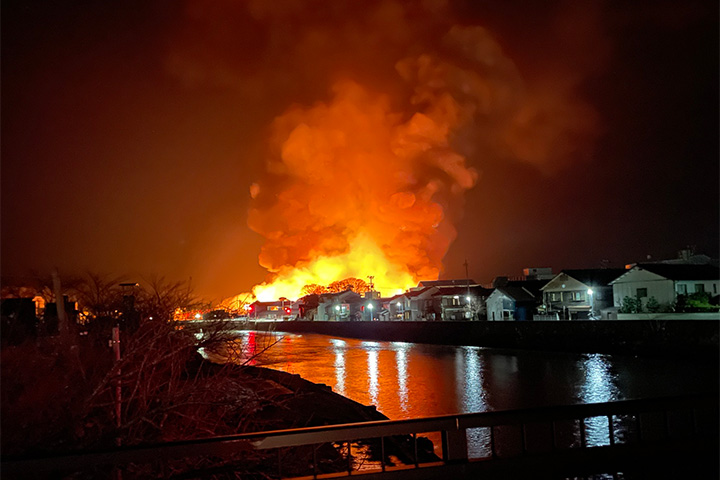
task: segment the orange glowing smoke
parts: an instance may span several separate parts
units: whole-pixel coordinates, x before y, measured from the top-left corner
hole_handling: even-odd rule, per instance
[[[371,93],[355,83],[346,81],[335,84],[331,101],[306,108],[296,106],[275,120],[271,139],[272,156],[268,162],[269,181],[250,187],[255,206],[249,212],[248,225],[267,239],[258,261],[274,275],[271,280],[255,287],[253,293],[260,300],[299,297],[303,286],[314,283],[323,285],[349,277],[365,278],[374,275],[375,288],[387,296],[416,285],[418,279],[436,279],[441,271],[441,261],[456,233],[445,217],[446,204],[476,183],[477,172],[466,166],[465,158],[450,148],[449,137],[460,120],[459,108],[449,96],[427,108],[409,115],[393,111],[387,97]]]

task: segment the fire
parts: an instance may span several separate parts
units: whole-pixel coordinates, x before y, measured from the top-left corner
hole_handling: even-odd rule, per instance
[[[477,183],[478,173],[469,164],[494,172],[496,167],[512,161],[547,176],[585,158],[601,131],[600,119],[583,94],[587,79],[601,69],[610,52],[601,5],[569,2],[560,9],[544,9],[537,23],[546,26],[516,36],[510,22],[505,37],[512,40],[513,48],[506,51],[482,18],[483,8],[446,0],[335,2],[318,16],[317,2],[287,1],[229,1],[187,0],[184,20],[178,30],[166,67],[189,87],[197,85],[233,91],[249,118],[263,118],[268,111],[293,99],[319,99],[329,85],[332,93],[316,104],[294,105],[276,118],[269,131],[265,173],[250,186],[249,227],[266,239],[258,260],[269,272],[268,280],[254,289],[264,299],[281,296],[296,299],[305,283],[327,284],[349,277],[365,279],[372,274],[382,294],[389,294],[422,279],[436,279],[442,270],[442,260],[456,234],[453,225],[465,192]],[[532,44],[526,55],[510,58],[527,40]],[[253,296],[237,296],[240,303]]]
[[[250,188],[255,204],[249,214],[248,225],[267,239],[258,261],[273,274],[271,280],[255,287],[253,293],[257,299],[297,298],[305,285],[313,283],[326,284],[349,277],[365,278],[374,275],[377,290],[386,295],[403,291],[421,279],[436,279],[441,271],[441,261],[456,233],[446,216],[446,211],[455,198],[475,184],[478,173],[465,165],[465,158],[452,150],[448,137],[459,122],[458,107],[450,97],[411,114],[393,111],[388,97],[372,94],[355,82],[341,82],[335,86],[333,100],[307,108],[294,107],[274,121],[271,147],[272,155],[268,162],[269,179]]]
[[[417,281],[410,273],[398,268],[388,261],[381,249],[366,235],[361,235],[352,242],[347,252],[334,256],[322,256],[304,265],[287,266],[280,270],[276,280],[256,286],[253,291],[256,298],[261,301],[268,301],[277,299],[281,297],[298,298],[303,287],[312,284],[325,284],[338,280],[354,276],[358,276],[360,272],[373,273],[375,289],[383,293],[392,294],[401,292],[415,285]]]

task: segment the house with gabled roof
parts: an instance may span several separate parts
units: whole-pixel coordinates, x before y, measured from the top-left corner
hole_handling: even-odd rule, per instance
[[[504,277],[497,277],[493,283],[495,287],[487,298],[486,305],[487,321],[528,321],[533,320],[533,316],[542,300],[542,295],[540,289],[546,282],[542,280],[508,280]]]
[[[457,286],[441,286],[437,287],[437,292],[432,295],[432,309],[438,319],[444,321],[474,321],[482,319],[484,320],[486,316],[486,301],[492,291],[476,284],[475,285]]]
[[[561,319],[572,320],[594,318],[601,318],[602,312],[613,306],[613,288],[609,283],[624,273],[625,269],[604,268],[606,269],[573,269],[563,270],[542,287],[543,312],[547,315],[556,315]]]
[[[359,294],[351,290],[335,293],[325,293],[319,295],[317,309],[315,315],[315,321],[337,321],[362,320],[363,302],[363,297]]]
[[[707,293],[711,298],[717,296],[720,286],[720,268],[707,264],[702,265],[682,264],[650,263],[648,264],[638,264],[627,270],[611,282],[614,304],[617,308],[621,306],[625,297],[639,299],[644,307],[650,298],[654,298],[658,304],[671,305],[675,303],[678,295],[689,295],[699,292]]]
[[[431,287],[416,288],[395,296],[388,302],[389,315],[388,316],[391,320],[410,321],[432,321],[439,320],[432,307],[433,302],[432,295],[438,291],[437,287],[429,286]]]

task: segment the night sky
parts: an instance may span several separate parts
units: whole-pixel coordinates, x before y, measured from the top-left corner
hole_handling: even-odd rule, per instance
[[[269,125],[293,104],[308,106],[328,99],[330,86],[340,76],[390,96],[400,112],[411,101],[407,88],[398,80],[397,61],[426,53],[464,65],[441,40],[452,27],[483,27],[502,49],[502,71],[495,63],[486,69],[501,84],[509,77],[540,112],[512,142],[519,150],[496,148],[494,138],[503,134],[491,116],[456,134],[453,141],[479,177],[452,214],[457,234],[444,260],[443,278],[463,277],[466,258],[472,278],[487,283],[496,275],[519,275],[522,267],[593,268],[608,260],[612,267],[651,258],[671,258],[688,245],[717,258],[719,238],[718,103],[718,6],[716,1],[495,2],[483,1],[366,2],[108,1],[49,2],[32,0],[2,2],[2,277],[60,269],[61,273],[104,272],[139,277],[157,273],[173,279],[191,278],[199,294],[217,300],[249,289],[266,278],[257,258],[265,239],[247,227],[251,184],[266,177]]]

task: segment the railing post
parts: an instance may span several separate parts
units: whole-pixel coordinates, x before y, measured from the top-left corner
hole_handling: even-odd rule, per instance
[[[417,445],[417,433],[412,434],[414,446],[414,451],[415,467],[418,468],[419,466],[418,450]]]
[[[351,442],[349,439],[347,442],[347,452],[348,470],[348,474],[352,474],[352,469],[353,471],[352,464],[351,446]]]
[[[381,437],[381,469],[384,473],[386,469],[385,462],[385,444],[384,440],[385,436]]]
[[[607,416],[608,420],[608,424],[609,444],[614,446],[615,442],[614,435],[613,420],[613,416],[612,414]]]
[[[458,420],[456,417],[456,429],[442,431],[442,446],[443,458],[445,462],[462,462],[468,460],[467,445],[467,438],[465,429],[460,429]]]
[[[495,443],[495,439],[494,426],[490,426],[490,437],[491,457],[493,459],[497,459],[497,455]]]
[[[584,417],[580,419],[580,434],[581,448],[586,448],[586,432],[585,419]]]

